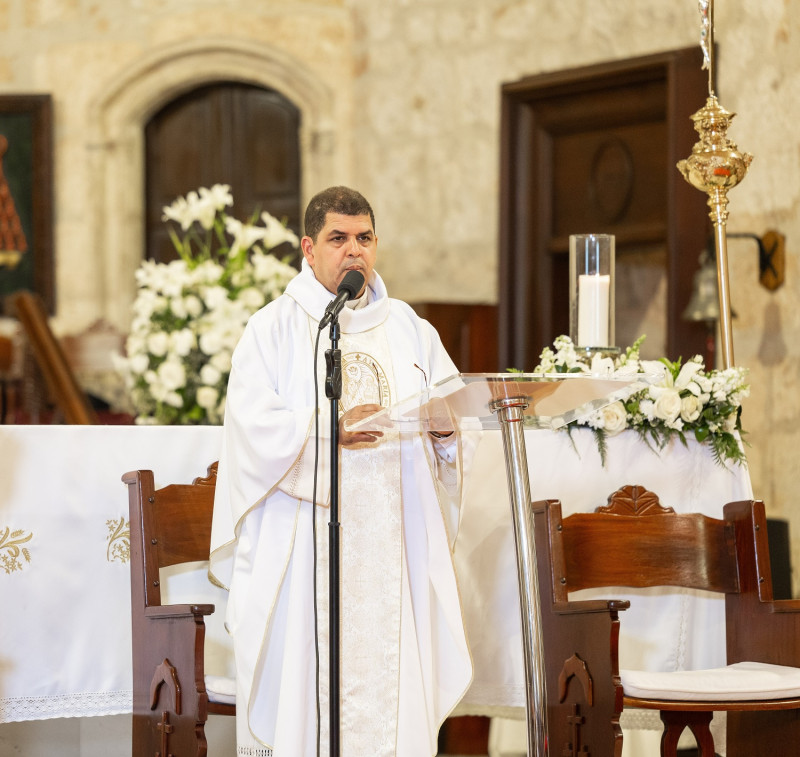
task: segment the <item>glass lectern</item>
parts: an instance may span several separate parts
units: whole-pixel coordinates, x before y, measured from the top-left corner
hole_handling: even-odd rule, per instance
[[[524,428],[557,429],[618,400],[622,400],[644,387],[646,377],[639,374],[623,377],[603,377],[580,374],[543,374],[504,373],[500,374],[462,374],[453,376],[409,398],[349,426],[353,429],[380,429],[389,426],[401,432],[444,431],[455,429],[498,428],[502,435],[511,506],[518,570],[521,618],[523,633],[527,710],[528,757],[544,757],[547,753],[545,672],[541,646],[540,609],[527,457],[524,434]]]

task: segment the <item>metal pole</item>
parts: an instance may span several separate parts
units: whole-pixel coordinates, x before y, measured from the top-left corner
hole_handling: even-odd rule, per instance
[[[540,614],[540,603],[530,490],[524,434],[524,411],[528,404],[527,398],[515,398],[495,401],[492,406],[499,419],[504,447],[517,559],[526,683],[528,757],[547,757],[547,725],[546,684]]]
[[[725,213],[711,214],[714,220],[718,291],[720,310],[720,352],[722,367],[727,369],[735,365],[733,343],[729,280],[730,279],[728,263]],[[727,204],[727,198],[724,198],[724,206],[721,199],[718,204],[724,209]]]

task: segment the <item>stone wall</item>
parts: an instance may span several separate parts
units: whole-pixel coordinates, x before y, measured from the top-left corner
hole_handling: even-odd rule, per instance
[[[382,250],[381,271],[394,295],[408,299],[496,302],[500,86],[528,75],[688,46],[699,43],[699,17],[695,0],[568,0],[259,0],[7,0],[0,5],[0,93],[50,92],[55,102],[55,160],[57,329],[74,332],[102,315],[124,328],[133,291],[132,275],[141,251],[141,127],[149,114],[178,93],[219,74],[276,87],[297,102],[303,114],[304,195],[332,182],[353,183],[373,200]],[[760,234],[775,228],[787,236],[786,285],[772,294],[758,285],[757,251],[750,240],[729,241],[736,363],[750,367],[753,389],[744,413],[755,494],[766,500],[770,514],[793,520],[794,564],[800,566],[800,517],[794,506],[793,466],[800,435],[800,339],[800,280],[796,254],[800,238],[798,152],[800,148],[800,0],[721,0],[717,1],[718,92],[722,105],[738,113],[729,135],[755,158],[746,180],[731,193],[729,230]]]

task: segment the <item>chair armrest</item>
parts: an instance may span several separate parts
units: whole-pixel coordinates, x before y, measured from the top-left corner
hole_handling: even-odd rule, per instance
[[[562,743],[567,721],[576,714],[575,707],[580,707],[580,717],[586,719],[586,739],[592,731],[596,742],[607,741],[615,730],[609,726],[617,721],[622,708],[622,689],[619,678],[618,653],[619,629],[619,610],[626,610],[630,605],[629,600],[597,599],[548,603],[545,597],[542,616],[542,625],[550,728],[560,732]]]
[[[785,613],[800,612],[800,600],[794,599],[786,599],[784,600],[775,600],[771,603],[773,612],[778,613]]]
[[[627,609],[630,603],[626,600],[591,599],[576,601],[545,603],[542,614],[542,630],[546,657],[549,663],[551,682],[553,674],[559,674],[565,661],[575,654],[588,664],[593,677],[597,672],[608,683],[617,673],[619,626],[619,610]]]
[[[593,599],[591,600],[586,600],[563,602],[554,602],[552,606],[555,613],[562,615],[584,613],[595,613],[616,612],[630,608],[630,600],[608,599]]]
[[[174,605],[161,605],[150,607],[146,607],[144,611],[144,617],[152,619],[163,618],[169,618],[205,616],[213,614],[215,607],[213,604],[176,604]]]
[[[727,654],[728,662],[752,661],[800,667],[800,600],[778,600],[762,603],[756,596],[743,597],[729,594],[726,600]]]

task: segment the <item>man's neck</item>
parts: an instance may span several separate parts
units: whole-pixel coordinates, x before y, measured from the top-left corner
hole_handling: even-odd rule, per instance
[[[344,306],[354,310],[363,308],[369,303],[370,297],[370,291],[369,286],[367,286],[361,296],[347,301]]]

